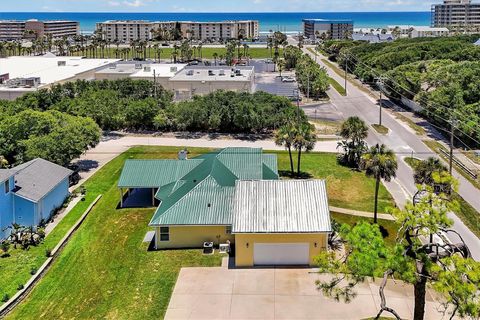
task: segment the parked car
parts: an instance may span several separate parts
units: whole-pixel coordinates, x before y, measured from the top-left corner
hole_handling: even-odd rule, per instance
[[[286,83],[290,83],[295,82],[295,78],[288,76],[284,76],[286,77],[282,77],[282,82]]]

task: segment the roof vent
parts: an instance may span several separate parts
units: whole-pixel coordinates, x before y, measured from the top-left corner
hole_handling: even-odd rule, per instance
[[[178,152],[178,159],[181,160],[187,160],[188,155],[188,151],[185,149],[184,149]]]

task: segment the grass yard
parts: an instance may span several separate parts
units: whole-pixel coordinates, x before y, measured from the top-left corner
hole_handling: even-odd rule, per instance
[[[342,122],[338,121],[334,121],[321,119],[310,119],[309,122],[312,123],[315,127],[317,135],[338,135],[341,129]]]
[[[375,180],[371,178],[367,178],[364,172],[360,172],[347,167],[342,166],[337,163],[336,154],[326,153],[310,153],[302,155],[302,171],[307,173],[312,178],[325,179],[327,183],[327,188],[329,199],[329,204],[333,206],[361,211],[374,212],[374,196]],[[379,212],[385,212],[388,207],[393,207],[394,203],[391,196],[382,184],[379,191],[379,202],[378,206]],[[286,175],[290,169],[290,164],[287,152],[277,152],[279,155],[279,170]],[[296,153],[294,153],[294,163],[296,169]]]
[[[253,59],[264,59],[272,57],[271,52],[269,48],[250,47],[247,54]],[[217,48],[207,47],[203,47],[201,51],[203,59],[214,59],[213,54],[217,53],[218,57],[222,56],[225,57],[226,53],[226,49],[223,47]],[[173,48],[166,47],[161,49],[160,58],[163,60],[171,60],[172,56]],[[112,48],[105,50],[105,58],[117,58],[115,51],[116,49],[112,47]],[[148,50],[146,55],[148,59],[154,59],[155,55],[154,50]],[[194,53],[194,58],[200,58],[200,54],[197,52]],[[82,52],[78,52],[73,55],[79,56],[82,55]],[[97,53],[97,58],[101,58],[99,50]],[[283,49],[279,49],[280,55],[284,54],[283,53]],[[243,46],[240,50],[241,55],[243,55]],[[235,52],[235,57],[237,54],[237,49]],[[131,56],[132,52],[131,50],[130,54]],[[121,58],[121,55],[118,57]],[[179,55],[176,56],[179,58]]]
[[[409,118],[399,112],[395,112],[394,114],[396,118],[408,124],[409,127],[414,130],[417,135],[425,135],[426,133],[425,129],[419,125],[417,124]]]
[[[104,194],[83,224],[73,236],[45,276],[25,299],[6,319],[89,319],[93,318],[116,319],[142,319],[163,318],[180,268],[188,266],[220,266],[221,256],[203,256],[200,250],[181,250],[147,251],[147,245],[141,241],[149,229],[147,225],[155,209],[116,209],[120,199],[120,194],[116,186],[124,161],[131,158],[176,158],[179,147],[135,147],[111,161],[87,181],[87,201],[81,203],[47,239],[43,245],[23,253],[29,256],[32,262],[26,261],[27,265],[38,260],[38,264],[45,259],[44,250],[49,246],[53,247],[56,243],[92,200],[99,194]],[[373,211],[373,199],[374,181],[363,174],[338,165],[334,154],[310,153],[303,157],[303,169],[313,177],[327,179],[330,205],[366,211]],[[23,277],[12,281],[16,276],[14,269],[5,277],[2,269],[2,280],[13,292],[19,282],[25,282],[29,275],[29,266],[23,267]],[[384,212],[386,207],[392,205],[392,200],[383,185],[380,190],[379,210]],[[278,152],[280,170],[287,170],[289,165],[287,152]],[[16,260],[2,259],[2,263],[24,265],[24,259],[12,256]],[[189,148],[192,157],[209,149]]]

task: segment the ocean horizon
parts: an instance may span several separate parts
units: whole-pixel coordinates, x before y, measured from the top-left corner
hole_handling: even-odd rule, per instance
[[[187,13],[183,12],[179,13],[166,12],[162,13],[142,12],[133,13],[117,12],[90,12],[86,13],[70,12],[0,12],[0,20],[25,20],[29,19],[50,20],[72,20],[80,22],[80,28],[82,33],[92,33],[95,29],[96,23],[108,20],[133,20],[137,19],[155,21],[210,21],[233,20],[258,20],[260,25],[260,32],[276,31],[289,32],[299,32],[302,28],[302,19],[351,19],[354,23],[354,28],[380,28],[392,25],[430,25],[431,19],[431,12],[420,12],[271,12],[261,13],[257,12],[245,13],[230,12],[226,13]]]

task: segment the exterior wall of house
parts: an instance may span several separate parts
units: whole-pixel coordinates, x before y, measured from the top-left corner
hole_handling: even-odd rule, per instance
[[[220,243],[224,243],[228,240],[232,243],[236,240],[233,234],[226,234],[226,226],[170,226],[170,237],[169,241],[160,241],[160,227],[155,227],[155,243],[157,249],[180,248],[202,248],[204,242],[213,242],[217,245]]]
[[[69,193],[68,189],[69,185],[69,181],[67,177],[59,184],[48,194],[41,200],[39,201],[38,206],[38,211],[37,220],[35,224],[39,224],[42,219],[48,220],[54,210],[62,206]]]
[[[36,210],[37,206],[34,202],[18,196],[15,196],[14,201],[14,222],[20,225],[25,226],[31,226],[36,225],[36,218],[37,214]]]
[[[254,243],[310,243],[310,265],[313,266],[315,257],[322,251],[326,250],[327,246],[327,233],[317,233],[315,234],[235,234],[235,263],[237,267],[250,267],[254,265]],[[246,247],[248,242],[248,248]]]
[[[14,178],[13,176],[9,178],[9,191],[7,194],[5,187],[6,182],[0,183],[0,239],[6,238],[9,234],[9,230],[5,229],[10,226],[13,221],[13,209],[14,203],[12,190],[15,186],[14,185]]]

